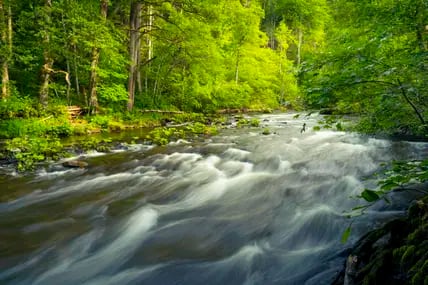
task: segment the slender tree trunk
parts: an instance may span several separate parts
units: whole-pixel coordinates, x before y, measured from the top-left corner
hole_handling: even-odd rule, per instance
[[[140,32],[139,30],[141,26],[141,18],[142,4],[137,1],[133,1],[131,4],[130,17],[130,33],[129,50],[130,60],[128,80],[128,102],[127,107],[128,111],[132,111],[134,106],[135,94],[135,90],[137,78],[139,67],[141,39]]]
[[[1,98],[5,99],[9,97],[10,96],[9,79],[9,74],[8,69],[9,69],[7,60],[5,61],[2,66],[2,85]]]
[[[79,98],[80,96],[80,88],[78,72],[77,63],[77,56],[76,58],[77,50],[75,43],[73,46],[74,55],[73,56],[73,65],[75,76],[75,83],[76,93]]]
[[[90,73],[89,95],[89,106],[90,114],[94,114],[97,112],[98,108],[97,87],[98,77],[97,70],[99,61],[100,49],[96,47],[93,47],[92,50]]]
[[[91,65],[91,69],[89,91],[89,105],[90,113],[93,114],[97,113],[99,107],[98,102],[97,89],[98,79],[98,75],[97,71],[99,63],[99,58],[101,49],[95,44],[92,50]],[[101,0],[100,5],[100,9],[102,18],[105,22],[107,18],[108,8],[108,0]]]
[[[297,55],[297,65],[300,66],[301,62],[301,52],[303,41],[303,33],[301,29],[299,27],[298,32],[298,38]]]
[[[419,25],[416,29],[416,35],[420,50],[425,52],[428,51],[428,45],[427,41],[424,40],[424,36],[423,35],[424,33],[428,33],[428,25]]]
[[[50,23],[50,19],[52,4],[51,0],[45,0],[45,5],[46,21],[44,29],[45,34],[43,40],[44,49],[43,56],[44,63],[41,70],[41,80],[42,80],[40,89],[39,94],[39,100],[41,104],[46,108],[48,104],[49,90],[49,84],[50,76],[52,69],[54,61],[50,54],[49,48],[50,36],[48,30],[48,26]]]
[[[238,47],[236,60],[235,67],[235,83],[238,84],[239,82],[239,72],[240,56],[240,50]]]
[[[69,80],[69,77],[71,73],[71,71],[69,59],[70,58],[66,57],[66,61],[67,73],[66,73],[68,78],[67,83],[68,83],[66,93],[67,104],[70,105],[70,96],[71,84]],[[65,34],[67,31],[66,26],[64,20],[64,14],[62,14],[62,18],[63,30]],[[67,43],[64,46],[65,50],[68,50],[69,47]]]
[[[406,91],[404,87],[399,79],[397,79],[398,86],[401,93],[406,101],[412,108],[423,126],[426,126],[426,122],[425,122],[424,118],[417,108],[407,95]]]
[[[147,62],[148,62],[145,74],[145,87],[146,95],[148,92],[148,78],[149,72],[151,68],[151,61],[153,57],[153,42],[151,37],[151,33],[154,21],[153,10],[153,8],[150,4],[147,9],[148,16],[146,24],[146,32],[145,30],[146,36],[147,56]]]
[[[12,53],[12,16],[10,3],[9,2],[6,13],[6,8],[2,0],[0,0],[0,19],[1,41],[5,46],[5,50],[1,51],[4,53],[0,55],[2,63],[2,86],[1,97],[4,99],[10,96],[9,65]]]

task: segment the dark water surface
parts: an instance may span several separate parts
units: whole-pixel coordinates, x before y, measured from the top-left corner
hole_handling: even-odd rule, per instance
[[[349,223],[342,213],[362,202],[348,197],[358,195],[364,187],[373,187],[375,182],[371,177],[381,163],[396,159],[416,159],[428,156],[428,144],[380,140],[342,132],[323,131],[314,133],[310,128],[316,124],[316,116],[293,120],[292,114],[258,116],[275,134],[264,136],[261,129],[230,129],[204,142],[194,143],[181,142],[161,148],[135,145],[128,151],[86,158],[89,169],[68,170],[54,165],[31,176],[22,177],[2,174],[0,180],[0,284],[167,284],[329,284],[341,267],[347,254],[347,249],[363,234],[386,220],[403,214],[408,197],[392,195],[392,205],[377,204],[365,215],[354,222],[352,235],[348,244],[340,244],[341,234]],[[308,125],[306,133],[299,133],[304,121]]]

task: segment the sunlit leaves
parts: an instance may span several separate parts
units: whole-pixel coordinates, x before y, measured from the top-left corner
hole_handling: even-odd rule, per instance
[[[338,111],[357,113],[364,116],[358,130],[372,133],[381,132],[392,134],[410,134],[423,135],[427,128],[421,127],[422,121],[408,101],[413,102],[420,113],[426,113],[428,108],[425,103],[428,98],[427,85],[424,79],[427,75],[427,70],[422,63],[427,61],[426,47],[427,37],[419,32],[416,27],[420,26],[421,21],[428,21],[428,9],[419,9],[426,6],[426,1],[334,1],[331,5],[335,21],[329,28],[329,40],[326,53],[312,59],[303,69],[305,77],[304,83],[307,88],[307,100],[312,106],[321,107],[328,107],[339,106]],[[403,89],[405,94],[408,98],[403,98]]]

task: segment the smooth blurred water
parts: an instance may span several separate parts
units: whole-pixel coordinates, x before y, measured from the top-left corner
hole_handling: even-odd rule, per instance
[[[23,177],[3,175],[0,181],[0,284],[208,284],[329,284],[343,264],[349,247],[364,233],[389,219],[403,214],[410,195],[392,195],[392,205],[378,203],[365,215],[354,220],[350,241],[345,245],[340,242],[341,234],[350,222],[342,213],[363,202],[349,197],[358,195],[365,187],[373,187],[376,181],[371,175],[379,168],[379,164],[394,159],[416,159],[428,156],[428,144],[380,140],[342,132],[325,131],[314,132],[310,129],[316,124],[317,116],[294,119],[292,114],[259,115],[263,125],[271,130],[272,134],[267,136],[261,134],[262,128],[229,129],[204,142],[195,143],[181,142],[162,147],[135,146],[128,151],[86,158],[89,169],[68,170],[54,164],[32,176]],[[307,132],[299,133],[303,123],[307,123]]]

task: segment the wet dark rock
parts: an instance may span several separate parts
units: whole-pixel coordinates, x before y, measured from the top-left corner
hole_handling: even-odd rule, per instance
[[[332,115],[334,114],[336,110],[331,108],[324,108],[326,109],[321,109],[319,112],[319,114],[324,115]]]
[[[397,284],[428,284],[428,195],[426,197],[413,203],[409,208],[407,217],[394,220],[388,223],[381,228],[368,233],[359,240],[352,250],[341,273],[340,273],[332,284],[336,285],[343,284],[349,285],[372,284],[389,284],[393,285]]]
[[[69,168],[86,168],[88,165],[89,164],[85,162],[80,160],[69,160],[71,161],[66,161],[62,163],[63,166]]]

